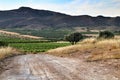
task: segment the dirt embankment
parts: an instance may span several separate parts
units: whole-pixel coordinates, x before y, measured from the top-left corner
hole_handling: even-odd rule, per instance
[[[0,74],[0,80],[120,80],[120,60],[112,60],[109,62],[87,62],[82,59],[72,58],[62,58],[49,55],[43,54],[38,54],[32,55],[34,54],[28,54],[30,55],[25,55],[19,56],[12,58],[9,64],[10,65],[3,66],[5,67],[5,71]],[[115,64],[112,64],[113,63]]]

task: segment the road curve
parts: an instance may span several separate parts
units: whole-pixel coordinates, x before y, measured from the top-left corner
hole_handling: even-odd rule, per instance
[[[94,65],[94,63],[91,63],[83,61],[79,59],[69,58],[62,58],[49,55],[45,54],[28,54],[30,55],[25,55],[14,57],[12,62],[7,66],[9,66],[0,76],[0,80],[120,80],[120,75],[117,76],[112,73],[109,72],[109,70],[101,65]]]

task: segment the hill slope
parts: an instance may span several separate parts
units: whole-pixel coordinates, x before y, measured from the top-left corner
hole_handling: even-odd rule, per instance
[[[28,35],[23,35],[19,33],[12,32],[1,30],[0,31],[0,41],[9,42],[13,41],[12,42],[16,41],[14,42],[19,41],[24,41],[27,40],[25,41],[30,40],[40,40],[44,38],[42,37],[40,37]]]
[[[93,17],[87,15],[79,16],[72,16],[56,12],[49,11],[45,10],[38,10],[27,7],[20,7],[19,9],[4,11],[0,11],[0,28],[20,28],[35,29],[39,29],[51,27],[55,28],[68,27],[66,28],[77,27],[91,27],[94,28],[92,27],[104,28],[102,27],[107,28],[119,28],[120,26],[120,17],[105,17],[101,16]]]

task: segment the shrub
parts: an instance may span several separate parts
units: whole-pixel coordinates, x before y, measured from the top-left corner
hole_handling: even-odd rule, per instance
[[[114,38],[114,34],[112,32],[108,31],[103,31],[99,33],[99,37],[98,38],[108,39],[113,38]]]
[[[65,40],[70,42],[70,43],[74,45],[75,44],[79,41],[83,39],[83,35],[81,33],[77,32],[70,34],[66,36],[65,35]]]
[[[22,54],[15,49],[10,47],[1,47],[0,50],[0,60],[5,59],[5,58],[17,55]]]

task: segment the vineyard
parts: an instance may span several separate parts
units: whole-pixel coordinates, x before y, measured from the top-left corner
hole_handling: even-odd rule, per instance
[[[52,42],[49,40],[45,40],[41,38],[40,39],[36,39],[36,36],[35,38],[31,38],[31,35],[28,39],[28,36],[27,39],[25,35],[25,37],[22,37],[14,33],[6,32],[3,31],[3,32],[1,30],[0,37],[0,42],[3,42],[8,44],[8,46],[15,48],[16,48],[21,51],[26,52],[31,52],[35,53],[40,52],[44,52],[50,49],[52,49],[65,46],[70,45],[70,43],[60,43]],[[4,35],[3,33],[4,32]]]
[[[42,43],[10,43],[9,46],[19,49],[22,51],[27,52],[34,52],[32,53],[40,52],[44,52],[48,50],[53,49],[60,47],[71,45],[68,43],[62,43],[50,42],[46,42],[48,43],[44,42]]]

